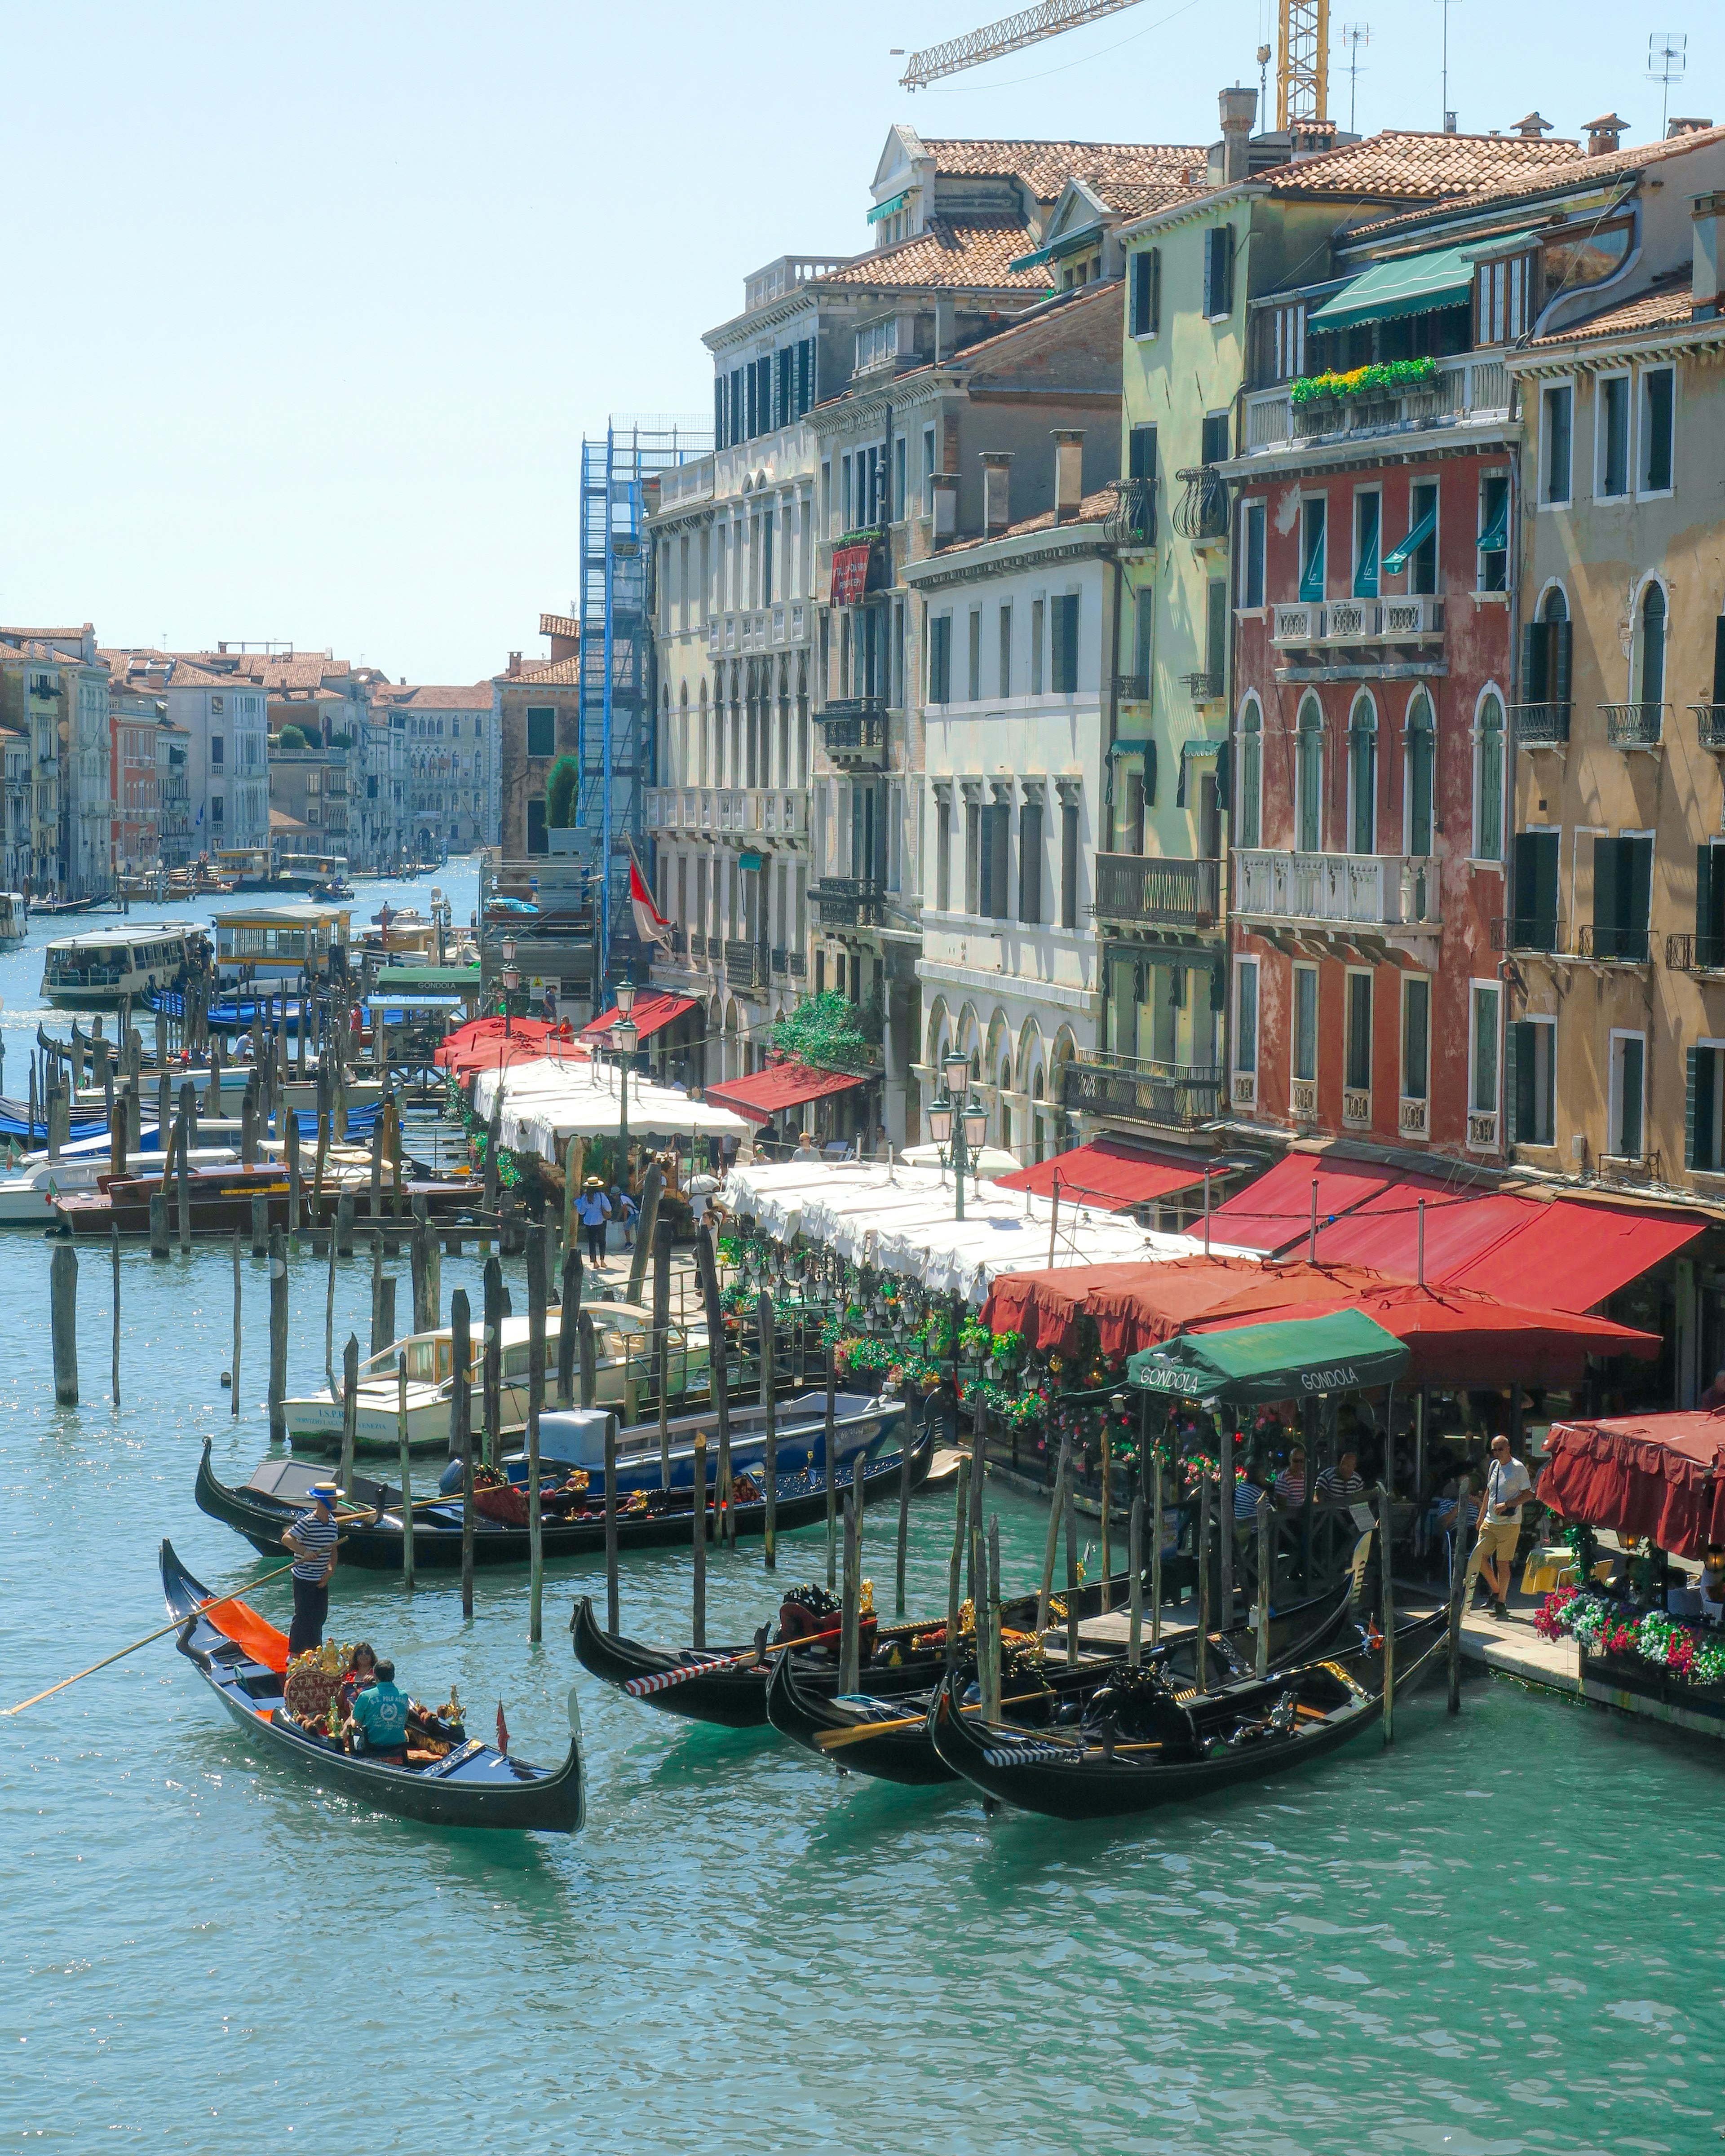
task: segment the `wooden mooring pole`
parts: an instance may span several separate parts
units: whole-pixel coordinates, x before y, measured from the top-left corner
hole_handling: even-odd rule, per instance
[[[605,1526],[605,1558],[607,1598],[607,1629],[614,1634],[620,1630],[619,1568],[617,1457],[617,1417],[610,1413],[606,1419],[603,1453]]]
[[[240,1411],[239,1403],[243,1320],[243,1282],[241,1234],[236,1227],[232,1233],[233,1322],[232,1358],[230,1377],[230,1415],[238,1419]]]
[[[762,1290],[757,1302],[761,1363],[761,1395],[764,1413],[763,1491],[764,1500],[763,1568],[776,1570],[777,1484],[776,1329],[773,1297],[769,1290]]]
[[[706,1613],[706,1434],[697,1430],[692,1446],[693,1481],[691,1595],[691,1645],[699,1650],[705,1648]]]
[[[527,1464],[530,1584],[530,1644],[539,1645],[542,1640],[543,1555],[542,1516],[540,1481],[540,1419],[543,1404],[546,1353],[547,1286],[544,1229],[536,1227],[529,1231],[526,1254],[529,1301],[529,1360],[526,1443]],[[493,1465],[501,1465],[501,1442],[493,1441]]]
[[[117,1225],[110,1222],[110,1237],[112,1292],[111,1377],[111,1399],[116,1410],[121,1404],[121,1251]]]
[[[470,1310],[467,1291],[458,1288],[452,1296],[451,1315],[454,1384],[451,1402],[451,1450],[462,1464],[462,1516],[461,1597],[464,1620],[473,1618],[474,1484],[470,1389],[471,1368]]]
[[[75,1314],[78,1260],[69,1235],[55,1242],[50,1261],[51,1331],[55,1399],[58,1404],[74,1407],[79,1404]]]
[[[1386,1747],[1394,1742],[1394,1613],[1391,1558],[1391,1506],[1388,1490],[1379,1484],[1376,1502],[1378,1526],[1381,1584],[1381,1625],[1384,1638],[1383,1697],[1383,1738]]]
[[[284,1443],[286,1438],[285,1392],[288,1332],[289,1285],[286,1237],[281,1229],[274,1229],[270,1235],[269,1261],[270,1286],[270,1355],[268,1396],[270,1443]]]
[[[404,1586],[411,1593],[414,1585],[414,1525],[411,1481],[411,1455],[407,1398],[408,1373],[406,1355],[398,1355],[398,1444],[403,1527],[403,1569]]]

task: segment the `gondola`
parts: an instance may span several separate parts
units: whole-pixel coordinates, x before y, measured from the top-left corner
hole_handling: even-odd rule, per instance
[[[727,1727],[760,1727],[768,1721],[768,1692],[775,1663],[790,1659],[747,1641],[708,1650],[654,1647],[598,1626],[589,1599],[582,1598],[571,1617],[575,1656],[590,1674],[663,1712]],[[880,1628],[860,1681],[870,1696],[930,1692],[945,1668],[944,1645],[917,1649],[916,1638],[944,1632],[944,1616]],[[839,1684],[836,1641],[794,1650],[801,1686],[818,1699],[836,1697]],[[1034,1626],[1037,1598],[1032,1594],[1002,1604],[1002,1622],[1007,1630],[1024,1630]],[[1079,1589],[1075,1601],[1081,1620],[1101,1614],[1104,1605],[1099,1581]],[[1129,1575],[1121,1574],[1110,1582],[1109,1608],[1122,1608],[1129,1594]]]
[[[462,1741],[433,1765],[399,1766],[345,1753],[336,1743],[288,1716],[284,1697],[287,1638],[242,1603],[218,1599],[187,1571],[166,1539],[159,1556],[169,1616],[183,1620],[176,1644],[261,1749],[331,1789],[384,1811],[424,1823],[454,1827],[575,1832],[584,1822],[583,1770],[572,1697],[572,1741],[564,1763],[552,1770],[536,1768],[475,1740]]]
[[[205,1439],[194,1495],[200,1510],[232,1527],[265,1555],[280,1551],[282,1534],[302,1507],[249,1487],[226,1486],[213,1476],[208,1438]],[[403,1542],[399,1491],[356,1474],[349,1489],[355,1505],[382,1512],[379,1522],[343,1521],[343,1561],[369,1570],[400,1571]],[[693,1536],[692,1491],[645,1493],[643,1503],[619,1510],[618,1545],[622,1550],[690,1544]],[[458,1568],[461,1562],[461,1506],[459,1496],[414,1506],[415,1569]],[[590,1489],[577,1510],[557,1511],[548,1503],[542,1522],[545,1558],[596,1554],[604,1548],[603,1505]],[[821,1472],[804,1468],[778,1475],[776,1527],[784,1532],[825,1517],[825,1486]],[[480,1566],[527,1563],[530,1530],[480,1516],[474,1523],[474,1563]],[[865,1461],[862,1489],[865,1504],[899,1491],[902,1449]],[[764,1532],[765,1501],[738,1502],[734,1513],[738,1537],[754,1537]],[[913,1489],[925,1478],[933,1449],[932,1424],[927,1424],[910,1449]],[[853,1481],[853,1464],[841,1461],[833,1478],[839,1504]]]
[[[780,1656],[767,1687],[767,1718],[778,1732],[839,1768],[910,1785],[925,1786],[958,1779],[932,1743],[927,1716],[944,1673],[943,1663],[916,1690],[906,1687],[887,1705],[837,1695],[836,1686],[811,1682],[801,1656]],[[1120,1670],[1126,1658],[1123,1650],[1037,1668],[1023,1655],[1003,1675],[1003,1688],[1013,1726],[1030,1729],[1081,1715],[1086,1702]],[[1301,1660],[1353,1630],[1353,1592],[1351,1589],[1299,1603],[1270,1618],[1269,1659],[1276,1665]],[[1251,1676],[1256,1636],[1251,1626],[1208,1635],[1214,1673],[1230,1682]],[[1196,1628],[1143,1653],[1145,1662],[1163,1669],[1183,1689],[1196,1685]],[[957,1671],[957,1691],[965,1697],[975,1678],[974,1658]],[[850,1734],[868,1729],[878,1724],[875,1735]]]
[[[964,1715],[953,1679],[943,1681],[929,1715],[930,1738],[942,1759],[993,1801],[1069,1821],[1147,1812],[1164,1804],[1204,1799],[1221,1790],[1322,1759],[1380,1723],[1383,1712],[1384,1654],[1381,1639],[1271,1672],[1265,1681],[1238,1681],[1184,1700],[1153,1671],[1092,1697],[1084,1724],[1076,1732],[1032,1732]],[[1396,1628],[1394,1678],[1398,1698],[1411,1692],[1435,1664],[1444,1645],[1449,1615],[1440,1609]]]

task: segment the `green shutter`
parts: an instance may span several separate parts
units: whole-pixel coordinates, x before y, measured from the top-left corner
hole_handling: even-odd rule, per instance
[[[1525,704],[1536,704],[1543,701],[1542,624],[1534,620],[1522,624],[1522,698]]]
[[[1696,1156],[1697,1050],[1692,1047],[1686,1051],[1685,1121],[1685,1167],[1692,1169],[1697,1165]]]
[[[1505,1027],[1504,1075],[1504,1108],[1507,1127],[1505,1142],[1507,1148],[1521,1142],[1522,1106],[1520,1091],[1522,1034],[1526,1029],[1522,1022],[1512,1022]]]
[[[1549,694],[1550,701],[1560,704],[1568,704],[1571,697],[1573,638],[1573,624],[1567,619],[1548,625],[1553,632],[1550,670],[1553,679]]]

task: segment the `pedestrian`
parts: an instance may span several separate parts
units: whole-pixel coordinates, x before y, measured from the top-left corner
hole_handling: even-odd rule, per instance
[[[798,1144],[792,1156],[793,1160],[798,1162],[819,1162],[820,1155],[815,1144],[813,1132],[806,1128],[801,1132]]]
[[[1484,1576],[1493,1616],[1507,1619],[1507,1598],[1512,1585],[1512,1563],[1522,1526],[1522,1508],[1532,1494],[1532,1483],[1526,1466],[1513,1456],[1507,1436],[1501,1433],[1491,1439],[1491,1466],[1488,1471],[1480,1531],[1470,1567]]]
[[[290,1572],[295,1610],[287,1647],[290,1657],[321,1646],[328,1605],[328,1581],[337,1563],[338,1527],[335,1516],[341,1493],[333,1481],[313,1485],[309,1492],[311,1508],[297,1516],[280,1539],[295,1559]]]
[[[589,1261],[595,1265],[602,1265],[605,1253],[606,1226],[613,1209],[598,1175],[588,1176],[581,1196],[577,1203],[577,1211],[586,1235]]]
[[[548,1025],[555,1027],[558,1021],[558,1010],[557,990],[554,984],[547,983],[543,992],[542,1008],[543,1019]]]
[[[634,1198],[625,1190],[617,1193],[625,1250],[634,1249],[636,1226],[639,1209]]]

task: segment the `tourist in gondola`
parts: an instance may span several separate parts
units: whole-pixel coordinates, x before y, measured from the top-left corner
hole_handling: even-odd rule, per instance
[[[369,1642],[362,1641],[356,1644],[352,1651],[347,1669],[343,1674],[338,1689],[336,1702],[344,1721],[352,1717],[355,1698],[375,1681],[377,1659]]]
[[[353,1749],[387,1763],[401,1763],[405,1758],[408,1724],[408,1698],[396,1686],[393,1661],[385,1658],[376,1662],[372,1682],[355,1697],[352,1721]]]
[[[338,1528],[335,1515],[340,1492],[334,1483],[319,1483],[310,1489],[311,1508],[297,1516],[280,1539],[295,1559],[290,1571],[295,1609],[287,1650],[290,1656],[318,1648],[321,1644],[328,1604],[328,1581],[337,1561]]]

